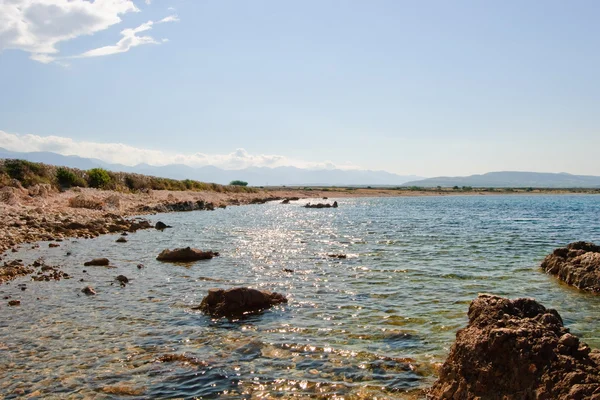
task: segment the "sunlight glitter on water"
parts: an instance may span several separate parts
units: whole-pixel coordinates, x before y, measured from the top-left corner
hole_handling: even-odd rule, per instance
[[[231,207],[219,210],[153,216],[175,227],[163,232],[151,230],[130,235],[126,246],[114,246],[115,235],[90,240],[64,242],[60,248],[27,251],[13,255],[31,261],[42,255],[52,264],[60,264],[74,279],[57,282],[30,282],[25,279],[0,287],[0,295],[22,299],[21,308],[3,309],[0,324],[0,357],[8,362],[0,363],[0,392],[10,399],[18,388],[26,394],[40,391],[42,397],[55,396],[118,398],[129,395],[135,398],[213,397],[256,398],[320,396],[324,398],[420,398],[422,389],[431,384],[452,343],[456,330],[465,325],[468,303],[481,291],[512,297],[532,296],[560,312],[567,325],[593,347],[600,347],[600,328],[595,317],[600,310],[600,299],[563,285],[537,269],[542,258],[556,247],[579,239],[600,241],[600,227],[596,222],[600,209],[600,199],[592,196],[477,196],[448,198],[338,199],[339,209],[308,210],[295,203]],[[210,287],[247,286],[277,291],[289,296],[289,303],[239,321],[215,320],[189,308],[199,303]],[[188,246],[219,251],[222,257],[189,265],[162,264],[154,259],[161,249]],[[82,267],[83,262],[98,255],[108,257],[117,268]],[[124,288],[112,284],[116,275],[124,274],[132,281]],[[93,285],[99,294],[90,299],[79,292],[85,285]],[[164,355],[183,355],[179,361],[160,361]],[[21,293],[16,284],[27,281],[27,290]],[[347,254],[346,259],[330,258],[329,254]],[[139,271],[138,262],[147,266]]]

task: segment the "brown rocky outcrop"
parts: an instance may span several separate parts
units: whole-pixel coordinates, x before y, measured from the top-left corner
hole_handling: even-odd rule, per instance
[[[214,257],[219,255],[219,252],[205,251],[189,247],[184,248],[177,248],[173,250],[168,249],[164,250],[158,255],[156,259],[160,261],[175,262],[189,262],[208,259],[212,259]]]
[[[492,400],[545,399],[600,399],[600,351],[593,351],[565,328],[559,314],[554,309],[547,309],[533,299],[524,298],[513,300],[491,295],[482,294],[471,303],[468,313],[469,323],[467,327],[458,331],[455,342],[437,380],[428,394],[428,399],[487,399]]]
[[[243,287],[239,287],[226,290],[222,289],[210,289],[208,295],[204,298],[199,306],[194,308],[202,311],[214,317],[234,317],[246,314],[260,311],[281,303],[287,303],[287,298],[281,294],[275,292],[265,291]]]
[[[600,293],[600,247],[592,243],[580,241],[572,243],[564,247],[556,249],[553,253],[545,257],[541,265],[545,272],[556,276],[567,284],[574,286],[580,289],[596,293]]]

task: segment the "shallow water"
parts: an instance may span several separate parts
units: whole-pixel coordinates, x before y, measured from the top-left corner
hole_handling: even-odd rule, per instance
[[[0,296],[21,299],[21,307],[6,307],[7,299],[0,304],[0,399],[32,394],[41,398],[122,398],[129,394],[133,398],[273,398],[280,397],[375,398],[422,398],[421,390],[435,381],[435,365],[444,361],[457,329],[466,325],[469,302],[482,291],[510,297],[530,296],[559,311],[568,327],[593,347],[600,347],[600,297],[578,292],[539,271],[540,260],[555,248],[576,240],[600,241],[600,196],[514,196],[414,197],[366,199],[338,199],[339,209],[304,209],[299,202],[232,207],[223,210],[158,215],[150,217],[174,226],[162,232],[150,230],[128,235],[129,243],[115,244],[116,234],[93,239],[63,242],[59,248],[26,250],[10,256],[31,261],[43,255],[49,264],[59,264],[75,278],[58,282],[31,282],[26,277],[0,287]],[[290,303],[240,321],[214,320],[189,308],[198,304],[209,288],[243,286],[273,290],[287,295]],[[221,257],[188,265],[176,265],[154,261],[161,249],[188,246],[220,251]],[[116,268],[82,267],[84,260],[107,256]],[[157,362],[160,355],[185,353],[193,362]],[[88,284],[95,287],[99,295],[88,298],[79,291]],[[120,273],[132,280],[126,287],[119,287],[113,280]],[[348,259],[329,259],[331,253],[348,254]],[[27,283],[27,291],[18,290],[18,283]]]

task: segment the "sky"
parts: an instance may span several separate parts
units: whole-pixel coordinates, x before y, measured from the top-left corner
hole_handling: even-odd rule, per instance
[[[296,2],[275,0],[0,0],[0,146],[15,151],[52,151],[132,165],[143,162],[155,165],[182,163],[194,166],[215,165],[226,168],[292,165],[305,168],[370,169],[423,176],[460,175],[510,170],[600,175],[600,23],[600,1],[505,1],[305,0]]]

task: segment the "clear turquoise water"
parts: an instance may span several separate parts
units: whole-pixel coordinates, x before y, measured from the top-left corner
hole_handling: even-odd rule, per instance
[[[135,389],[131,398],[260,398],[320,396],[330,398],[414,398],[435,379],[435,365],[444,361],[457,329],[465,326],[468,303],[482,291],[510,297],[529,296],[559,311],[568,327],[593,347],[600,347],[600,297],[579,292],[540,272],[539,263],[553,249],[579,239],[600,242],[600,196],[515,196],[415,197],[366,199],[338,199],[339,209],[304,209],[303,202],[233,207],[212,212],[177,213],[151,216],[154,221],[161,220],[174,227],[163,232],[149,230],[130,235],[126,244],[115,244],[115,234],[89,240],[63,242],[60,248],[28,250],[12,255],[29,261],[43,255],[50,264],[59,264],[75,278],[58,282],[31,282],[25,278],[0,287],[0,295],[21,299],[21,307],[0,306],[0,393],[9,398],[38,391],[39,397],[100,398],[124,398],[114,387]],[[213,320],[193,310],[210,287],[231,287],[243,285],[285,293],[290,303],[240,321]],[[220,251],[221,257],[188,265],[163,264],[154,260],[161,249],[188,246]],[[201,361],[201,365],[156,362],[161,355],[182,353]],[[118,268],[82,267],[84,260],[105,255]],[[125,289],[111,283],[118,274],[126,275],[132,281]],[[95,287],[99,295],[88,298],[79,291],[87,284]],[[333,252],[349,255],[341,260],[326,257]],[[26,282],[28,289],[22,293],[16,285]]]

